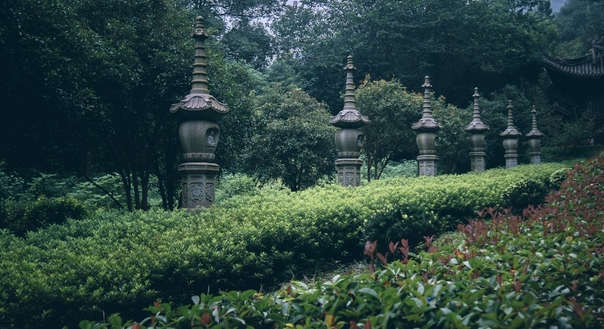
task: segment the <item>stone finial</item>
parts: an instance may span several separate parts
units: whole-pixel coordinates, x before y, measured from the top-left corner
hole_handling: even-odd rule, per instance
[[[356,109],[355,96],[355,87],[353,77],[353,73],[356,69],[353,63],[353,58],[350,54],[347,58],[347,63],[344,69],[346,72],[346,84],[344,100],[344,108],[337,114],[331,117],[329,123],[340,128],[358,128],[370,123],[369,117],[364,116]]]
[[[481,121],[481,115],[480,108],[478,100],[480,98],[480,94],[478,93],[478,89],[479,88],[475,87],[473,97],[474,97],[473,112],[473,119],[471,123],[464,128],[466,131],[473,132],[478,132],[485,131],[489,129],[489,127]]]
[[[426,131],[436,131],[441,129],[442,125],[435,120],[432,115],[431,104],[431,86],[428,75],[427,77],[426,75],[424,84],[421,86],[424,88],[423,103],[422,118],[416,123],[411,128],[415,130]]]
[[[544,135],[543,133],[538,130],[537,125],[536,115],[537,111],[535,106],[533,104],[533,108],[531,112],[532,114],[532,129],[526,135],[526,137],[539,138],[543,137]]]
[[[507,119],[508,124],[506,129],[499,135],[504,136],[508,136],[512,137],[521,135],[522,134],[518,131],[513,122],[514,121],[513,114],[513,109],[514,107],[511,100],[510,99],[507,107],[508,109],[508,121]]]
[[[343,68],[346,72],[346,79],[344,103],[344,110],[356,110],[355,95],[355,87],[353,79],[353,73],[356,69],[353,64],[353,58],[351,54],[347,58],[347,65]]]
[[[205,51],[204,41],[209,37],[205,31],[203,23],[203,19],[200,15],[196,20],[195,29],[191,36],[195,41],[195,51],[193,69],[192,88],[189,94],[182,100],[178,103],[172,105],[170,109],[170,113],[176,113],[182,110],[182,114],[187,117],[200,119],[207,118],[213,118],[221,116],[225,114],[229,111],[227,104],[219,102],[214,96],[210,95],[208,88],[207,69],[207,57]]]

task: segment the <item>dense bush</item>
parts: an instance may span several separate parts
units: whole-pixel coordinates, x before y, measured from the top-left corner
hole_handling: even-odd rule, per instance
[[[83,218],[87,213],[86,209],[82,203],[72,198],[49,198],[42,196],[31,202],[17,201],[13,198],[9,198],[0,202],[0,207],[5,211],[0,211],[0,228],[7,228],[18,236],[23,236],[27,232],[36,230],[52,224],[59,224],[64,222],[69,218],[79,220]]]
[[[524,179],[513,184],[505,189],[502,194],[505,206],[511,208],[512,213],[519,214],[523,212],[521,211],[530,205],[535,206],[535,207],[545,202],[545,198],[549,191],[548,183],[528,179]]]
[[[466,239],[460,246],[443,245],[440,250],[426,238],[427,253],[411,254],[406,240],[390,245],[388,254],[377,254],[373,243],[366,244],[366,253],[372,261],[366,274],[337,276],[328,281],[310,285],[294,281],[272,294],[264,295],[253,290],[223,292],[217,295],[203,294],[192,298],[193,304],[172,310],[170,304],[158,302],[146,309],[151,315],[139,323],[123,323],[119,316],[110,317],[113,328],[131,327],[138,328],[346,328],[354,329],[389,328],[601,328],[604,319],[604,171],[604,154],[586,164],[576,164],[559,190],[547,196],[548,204],[540,208],[527,207],[522,217],[503,214],[492,209],[480,212],[481,218],[457,227]],[[80,328],[96,328],[103,325],[85,320],[80,323]],[[376,270],[373,262],[378,260],[384,264]]]
[[[36,328],[61,324],[72,325],[77,318],[98,318],[104,313],[119,312],[128,318],[140,315],[140,306],[158,298],[186,304],[191,294],[224,289],[240,289],[270,287],[306,273],[310,274],[338,262],[345,262],[362,257],[362,243],[371,229],[371,221],[390,221],[405,230],[412,222],[418,234],[428,212],[436,230],[450,230],[480,209],[503,206],[502,190],[524,178],[543,182],[564,164],[542,164],[463,175],[379,180],[353,189],[332,185],[314,188],[296,193],[273,188],[225,199],[210,209],[198,212],[177,211],[173,212],[156,211],[127,213],[112,211],[99,212],[80,221],[71,220],[62,225],[53,225],[41,231],[28,233],[23,240],[5,231],[0,234],[0,327]],[[374,233],[379,235],[379,225],[374,225]]]

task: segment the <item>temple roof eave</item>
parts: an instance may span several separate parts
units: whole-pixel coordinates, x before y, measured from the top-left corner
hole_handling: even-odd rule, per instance
[[[574,59],[558,59],[543,53],[542,56],[542,60],[546,68],[546,69],[555,71],[572,77],[588,79],[597,79],[604,78],[604,66],[601,59],[594,62],[591,55]]]

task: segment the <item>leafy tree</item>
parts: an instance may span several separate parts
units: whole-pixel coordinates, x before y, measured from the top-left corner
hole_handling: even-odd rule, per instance
[[[390,161],[411,160],[416,158],[419,151],[416,141],[417,134],[410,127],[421,118],[423,95],[409,92],[398,80],[387,81],[383,80],[373,81],[367,80],[359,87],[356,94],[356,103],[360,111],[372,120],[371,124],[363,127],[365,137],[364,148],[364,156],[366,164],[368,180],[379,179]],[[450,173],[463,171],[458,167],[467,157],[467,137],[463,129],[470,121],[471,113],[448,104],[443,96],[432,100],[432,108],[435,119],[443,124],[443,129],[439,131],[438,138],[437,151],[445,172]]]
[[[82,151],[86,148],[85,141],[77,136],[83,129],[72,120],[82,115],[87,110],[91,91],[82,80],[87,67],[87,58],[92,46],[89,41],[92,36],[90,32],[78,27],[76,14],[72,8],[59,0],[42,1],[26,0],[9,0],[0,2],[0,87],[0,157],[13,167],[57,168],[57,159],[63,159],[58,167],[67,169],[80,168],[85,165],[86,158]]]
[[[443,128],[438,131],[438,136],[436,140],[436,148],[439,159],[438,169],[446,173],[463,173],[470,171],[470,161],[469,157],[470,147],[468,139],[468,134],[464,129],[472,120],[472,107],[468,109],[459,108],[453,105],[447,104],[445,98],[441,96],[436,102],[432,102],[433,115],[437,122],[443,124]]]
[[[387,81],[383,80],[372,81],[367,80],[356,90],[356,101],[357,107],[362,114],[368,116],[372,122],[362,128],[364,135],[364,154],[367,170],[367,180],[379,179],[390,160],[411,159],[419,152],[415,141],[416,135],[411,127],[421,116],[422,97],[414,93],[410,93],[396,80]]]
[[[553,51],[554,54],[562,58],[573,58],[590,55],[590,51],[593,45],[598,43],[601,48],[604,44],[604,2],[591,0],[568,0],[565,5],[561,8],[555,20],[559,30],[559,38]]]
[[[471,93],[466,92],[477,85],[487,93],[497,90],[507,84],[535,83],[540,71],[540,41],[551,12],[544,1],[509,1],[505,0],[475,1],[454,0],[450,1],[428,0],[390,1],[383,0],[373,1],[354,0],[350,1],[309,1],[302,5],[294,5],[287,8],[273,27],[284,52],[293,53],[297,70],[305,84],[301,87],[319,100],[328,102],[333,111],[336,106],[340,89],[335,88],[339,71],[334,67],[346,54],[354,55],[359,77],[369,73],[374,79],[389,79],[396,77],[405,87],[420,86],[425,75],[429,75],[439,91],[453,104],[466,104],[471,98]]]
[[[267,67],[275,54],[273,38],[260,22],[252,22],[246,18],[238,22],[222,37],[221,42],[225,47],[227,56],[235,60],[241,60],[250,65],[255,69],[262,70]]]
[[[293,191],[298,191],[315,185],[320,179],[332,176],[335,171],[336,148],[334,140],[335,128],[328,123],[330,116],[325,104],[320,103],[298,88],[284,89],[280,84],[272,84],[263,90],[263,94],[258,97],[258,104],[254,114],[256,133],[252,139],[250,148],[245,152],[245,160],[249,171],[256,174],[263,181],[281,179],[284,185],[288,187]]]

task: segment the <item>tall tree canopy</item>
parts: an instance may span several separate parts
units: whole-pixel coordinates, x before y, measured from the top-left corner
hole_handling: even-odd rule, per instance
[[[604,1],[600,0],[569,0],[561,9],[557,16],[556,22],[559,30],[559,41],[554,46],[553,53],[562,58],[575,58],[583,56],[590,55],[591,48],[595,45],[600,47],[599,51],[603,51],[604,41]]]
[[[395,77],[409,88],[420,86],[424,76],[428,74],[451,103],[465,105],[471,98],[467,91],[478,85],[487,92],[497,90],[507,84],[536,80],[540,71],[540,49],[541,35],[550,22],[551,9],[547,6],[548,1],[515,1],[499,0],[477,1],[453,0],[449,1],[431,0],[392,1],[388,0],[354,0],[350,1],[320,1],[295,4],[286,9],[278,21],[272,25],[283,53],[294,53],[294,65],[305,83],[302,87],[318,99],[327,102],[333,111],[340,107],[336,79],[338,72],[333,65],[349,54],[354,55],[359,78],[368,73],[375,79],[390,79]]]

